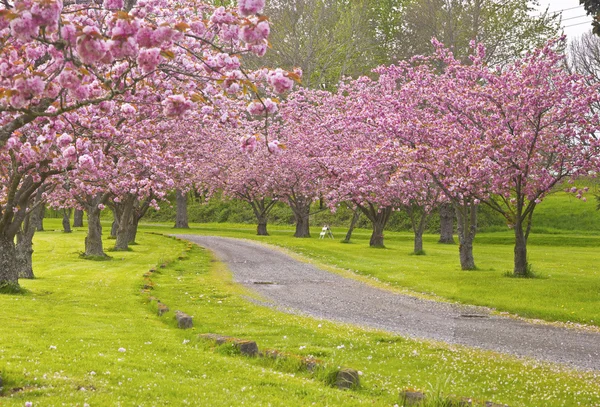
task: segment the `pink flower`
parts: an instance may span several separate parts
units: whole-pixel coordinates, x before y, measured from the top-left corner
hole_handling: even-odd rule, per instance
[[[292,89],[293,85],[293,80],[288,77],[285,71],[278,67],[276,70],[269,72],[267,79],[269,84],[274,88],[277,93],[283,93],[288,91]]]
[[[265,0],[238,0],[238,6],[239,12],[244,16],[248,16],[261,13],[263,11],[265,4]]]
[[[162,102],[164,109],[165,114],[170,117],[179,116],[183,115],[187,111],[191,109],[194,105],[193,101],[188,100],[182,95],[170,95],[166,100]]]
[[[268,143],[268,149],[270,153],[275,154],[279,154],[281,151],[283,147],[283,145],[277,140],[273,140]]]
[[[269,36],[270,32],[270,27],[268,21],[262,21],[254,25],[246,25],[241,28],[239,32],[239,38],[245,42],[251,44],[258,44],[264,41]]]
[[[88,64],[93,64],[103,59],[108,51],[108,44],[103,39],[101,35],[95,27],[89,26],[83,27],[83,35],[78,36],[76,48],[83,63]]]
[[[84,169],[89,170],[93,170],[95,165],[94,159],[89,155],[87,154],[83,154],[85,155],[80,156],[78,160],[79,166]]]
[[[107,9],[112,9],[110,10],[118,9],[122,9],[124,5],[124,1],[122,0],[105,0],[104,3],[104,7]]]
[[[242,137],[241,141],[241,145],[240,147],[241,151],[247,153],[251,153],[255,151],[257,146],[257,140],[256,136],[252,135],[254,136],[248,136]]]
[[[63,148],[69,145],[73,140],[73,139],[69,134],[65,133],[64,133],[59,137],[58,138],[58,146],[62,148]]]
[[[77,153],[77,151],[75,147],[71,145],[64,150],[63,149],[62,155],[63,157],[72,161],[75,160]]]
[[[29,11],[24,11],[16,18],[11,21],[10,26],[13,35],[17,38],[21,40],[28,41],[33,37],[37,36],[39,30],[39,26],[35,24],[32,15]]]
[[[47,26],[56,27],[59,17],[63,7],[63,3],[62,0],[57,0],[55,1],[39,1],[34,2],[31,8],[31,13],[36,24],[40,26]]]
[[[147,48],[141,50],[138,56],[137,61],[138,65],[142,70],[145,73],[151,72],[157,67],[161,60],[160,52],[161,52],[160,48]]]
[[[127,103],[126,103],[121,106],[121,112],[126,116],[132,116],[136,114],[136,110],[131,104]]]

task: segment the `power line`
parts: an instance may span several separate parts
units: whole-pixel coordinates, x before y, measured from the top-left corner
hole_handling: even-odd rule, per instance
[[[579,15],[581,16],[570,17],[565,19],[561,19],[561,21],[566,21],[580,18],[587,17],[589,16],[586,15]]]
[[[568,25],[569,26],[565,26],[562,28],[567,28],[581,25],[586,24],[590,24],[593,22],[591,21],[587,21],[579,23]]]

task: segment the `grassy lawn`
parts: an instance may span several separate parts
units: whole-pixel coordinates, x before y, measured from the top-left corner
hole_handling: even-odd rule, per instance
[[[307,239],[294,238],[291,228],[271,226],[269,230],[271,235],[267,237],[256,236],[252,225],[201,224],[193,227],[184,233],[212,234],[257,240],[289,249],[317,263],[353,271],[358,274],[372,277],[389,285],[422,293],[431,294],[454,301],[485,306],[531,318],[537,318],[553,321],[574,322],[600,326],[600,270],[598,262],[598,249],[600,245],[600,237],[565,234],[531,235],[529,247],[529,259],[538,278],[530,279],[516,279],[505,276],[512,271],[513,237],[509,232],[483,233],[476,237],[474,253],[478,271],[461,271],[458,259],[458,245],[437,245],[438,236],[430,235],[424,238],[425,256],[412,256],[412,234],[406,233],[386,232],[386,249],[373,249],[368,247],[369,230],[358,230],[353,236],[352,243],[344,244],[339,241],[346,234],[344,229],[333,229],[336,240],[320,240],[316,229],[312,231],[313,238]],[[151,230],[172,234],[173,228],[154,225]]]
[[[189,251],[185,243],[152,234],[140,233],[138,244],[128,252],[111,253],[113,260],[97,262],[79,259],[78,254],[83,248],[84,231],[77,231],[69,235],[58,232],[39,233],[36,237],[35,254],[36,280],[22,282],[26,292],[21,295],[0,295],[0,372],[5,384],[0,406],[22,406],[29,400],[36,406],[80,406],[135,405],[148,406],[183,405],[238,406],[376,405],[390,406],[398,402],[399,389],[412,388],[506,403],[512,406],[600,406],[600,376],[594,373],[578,372],[565,368],[437,343],[412,340],[376,331],[286,314],[248,302],[249,293],[232,283],[230,275],[202,249],[194,247]],[[342,391],[330,387],[319,377],[297,370],[293,364],[275,365],[271,362],[234,355],[226,347],[216,349],[197,338],[197,334],[211,332],[256,340],[262,349],[269,348],[300,356],[315,356],[331,369],[346,365],[361,371],[362,388],[356,391]],[[344,267],[343,261],[359,263],[359,252],[366,252],[382,263],[382,274],[390,264],[390,253],[395,250],[407,265],[415,260],[432,262],[433,250],[425,257],[408,256],[409,238],[401,234],[390,241],[390,249],[368,251],[360,239],[353,245],[307,240],[295,249],[320,261]],[[151,276],[155,287],[151,294],[169,306],[171,311],[159,318],[141,290],[144,273],[162,263],[168,263]],[[178,308],[194,316],[195,329],[177,330],[173,313]],[[272,238],[289,245],[294,241],[275,234]],[[250,237],[251,233],[237,230],[228,233]],[[334,256],[337,247],[344,249]],[[499,266],[492,274],[502,272]]]

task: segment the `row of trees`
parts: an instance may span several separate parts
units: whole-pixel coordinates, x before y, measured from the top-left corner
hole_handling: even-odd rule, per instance
[[[344,202],[349,202],[373,223],[371,246],[384,246],[383,230],[393,210],[405,210],[411,218],[415,235],[415,253],[422,253],[422,234],[432,209],[451,203],[457,216],[460,260],[462,269],[474,269],[473,244],[477,229],[477,209],[482,203],[501,214],[515,234],[514,273],[522,276],[528,273],[527,243],[536,206],[562,182],[598,171],[600,154],[597,133],[600,122],[592,107],[599,101],[598,85],[589,83],[586,77],[570,73],[564,63],[562,40],[555,40],[525,57],[503,67],[490,68],[485,62],[485,49],[480,46],[475,48],[470,63],[465,64],[436,41],[437,54],[377,68],[378,79],[364,77],[341,82],[335,92],[302,89],[293,93],[280,105],[278,114],[270,120],[269,134],[288,147],[285,151],[249,148],[248,138],[242,139],[242,149],[248,153],[244,158],[227,148],[219,160],[221,166],[217,179],[211,180],[227,195],[245,200],[253,206],[259,223],[258,234],[266,234],[266,215],[276,199],[289,203],[298,221],[296,236],[307,236],[309,203],[324,196],[332,210]]]
[[[239,117],[248,102],[256,97],[261,104],[260,89],[272,87],[276,92],[287,92],[298,77],[296,73],[280,70],[248,70],[241,64],[246,55],[262,56],[267,49],[270,26],[263,14],[264,0],[240,0],[235,8],[219,7],[200,1],[77,0],[6,0],[0,4],[0,286],[18,287],[18,276],[31,276],[31,242],[36,209],[47,202],[56,207],[85,209],[89,226],[85,254],[91,256],[105,256],[102,246],[99,212],[108,204],[117,215],[117,249],[123,250],[135,235],[137,223],[144,212],[168,191],[176,187],[189,188],[189,180],[200,168],[189,164],[203,154],[209,155],[214,145],[203,144],[207,132],[222,133],[224,127],[236,128],[242,125]]]
[[[217,190],[249,202],[257,217],[260,233],[266,233],[267,213],[276,201],[286,201],[293,210],[297,221],[296,237],[307,236],[310,202],[324,198],[332,209],[346,201],[373,222],[372,246],[382,246],[384,226],[393,210],[404,209],[410,214],[415,232],[415,252],[423,251],[420,237],[428,215],[436,205],[454,205],[458,218],[462,268],[473,268],[472,245],[476,229],[476,208],[482,201],[504,214],[517,232],[515,273],[526,270],[526,242],[533,208],[555,182],[588,171],[595,156],[593,137],[595,119],[584,108],[595,100],[596,88],[580,86],[581,78],[564,73],[554,42],[526,59],[508,63],[521,49],[498,39],[505,28],[492,18],[519,21],[526,49],[552,31],[553,16],[530,17],[523,2],[503,2],[502,13],[493,0],[445,2],[428,26],[441,30],[457,56],[436,43],[437,55],[380,68],[370,77],[338,82],[340,76],[376,63],[398,55],[409,24],[392,24],[388,17],[423,12],[426,2],[355,2],[321,1],[311,6],[308,0],[287,8],[275,1],[270,8],[279,21],[292,21],[288,32],[274,24],[277,51],[270,62],[284,65],[306,52],[305,83],[322,90],[301,89],[280,104],[277,95],[290,91],[303,70],[261,69],[256,59],[264,55],[271,26],[263,14],[263,0],[240,0],[234,10],[199,2],[108,0],[103,2],[47,0],[25,0],[0,4],[0,156],[2,163],[0,201],[0,285],[17,286],[19,277],[31,276],[31,245],[37,209],[46,202],[58,208],[86,210],[88,221],[85,256],[106,256],[101,237],[100,211],[108,206],[115,214],[116,250],[126,250],[145,211],[175,188],[182,201],[187,190],[194,189],[208,195]],[[479,38],[490,46],[491,54],[477,48],[474,58],[468,60],[464,38]],[[548,181],[541,187],[510,189],[515,178],[528,180],[533,176]],[[582,153],[563,167],[555,166],[566,154],[555,152],[566,145]],[[530,161],[550,163],[539,175]],[[315,19],[297,10],[319,12]],[[491,60],[501,64],[497,69],[486,68]],[[372,31],[358,32],[366,22]],[[242,57],[255,69],[243,68]],[[519,152],[532,150],[522,158]]]

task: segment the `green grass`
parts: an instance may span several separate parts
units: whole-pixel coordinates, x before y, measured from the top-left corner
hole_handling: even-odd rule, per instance
[[[79,258],[85,232],[77,231],[69,235],[58,232],[46,232],[36,235],[35,254],[36,281],[22,281],[23,294],[0,294],[0,374],[6,383],[0,406],[22,406],[29,400],[36,406],[101,406],[118,405],[163,406],[168,405],[249,406],[366,405],[391,406],[398,402],[398,390],[409,388],[507,403],[512,406],[600,406],[600,377],[595,373],[573,371],[565,368],[437,343],[418,341],[376,331],[286,314],[249,302],[255,296],[233,283],[227,271],[204,250],[160,236],[140,233],[138,245],[128,252],[114,253],[112,260],[97,262]],[[209,332],[256,340],[262,349],[270,348],[301,357],[315,356],[329,369],[345,366],[363,371],[361,389],[354,391],[342,391],[326,386],[325,379],[300,370],[292,363],[277,364],[232,354],[197,339],[197,334]],[[158,271],[149,275],[155,287],[150,294],[169,306],[172,311],[160,317],[140,289],[145,281],[143,274],[154,267]],[[178,308],[194,316],[195,329],[185,331],[177,329],[173,314]],[[321,247],[349,246],[360,252],[361,244],[341,245],[337,242],[312,242]],[[430,257],[433,249],[427,248],[428,256],[411,256],[402,248],[406,261]],[[372,252],[390,254],[389,249]],[[336,260],[324,255],[330,263]]]
[[[286,248],[319,264],[331,266],[375,279],[394,287],[437,296],[452,301],[485,306],[531,318],[538,318],[550,321],[572,322],[600,326],[600,272],[598,261],[599,236],[581,236],[568,234],[531,235],[529,246],[529,259],[536,278],[518,279],[505,277],[513,269],[513,238],[510,232],[479,234],[476,238],[474,248],[475,259],[478,271],[461,271],[458,258],[458,245],[437,245],[438,236],[428,235],[424,236],[424,248],[427,254],[423,256],[410,255],[413,249],[411,233],[386,232],[385,249],[372,249],[368,247],[369,231],[360,229],[353,235],[352,244],[343,244],[338,240],[318,239],[318,229],[313,229],[313,237],[309,239],[295,239],[291,228],[270,226],[271,237],[257,237],[252,225],[204,224],[195,226],[181,233],[214,234],[256,240]],[[155,226],[151,229],[163,233],[173,233],[173,229]],[[333,228],[334,236],[341,239],[346,232],[342,229]]]

